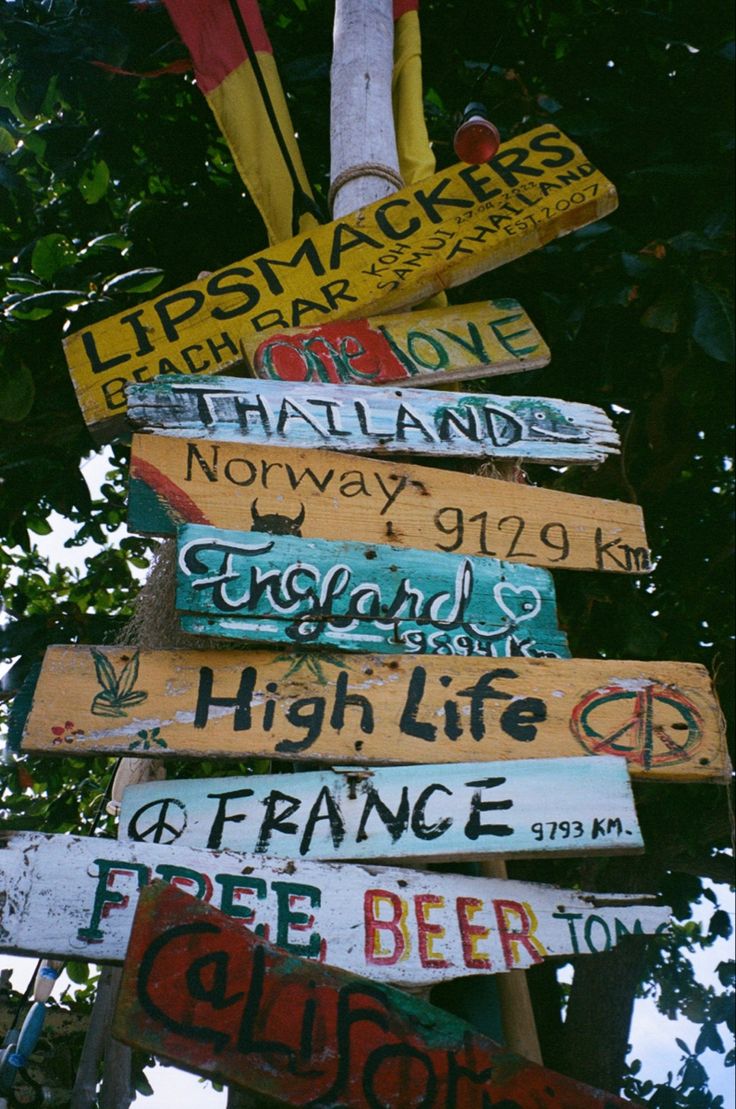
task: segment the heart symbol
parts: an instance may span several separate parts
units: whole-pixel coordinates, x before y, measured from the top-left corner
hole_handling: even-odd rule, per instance
[[[521,586],[517,587],[507,582],[500,582],[494,586],[494,597],[501,611],[515,624],[533,619],[539,612],[541,608],[541,598],[537,589],[532,586]],[[508,597],[508,601],[503,598]]]

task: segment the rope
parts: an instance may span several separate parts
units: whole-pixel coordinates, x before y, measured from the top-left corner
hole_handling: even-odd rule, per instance
[[[365,176],[379,177],[389,182],[397,189],[403,189],[404,181],[398,172],[389,166],[380,163],[366,162],[348,168],[340,172],[331,183],[328,194],[328,206],[332,214],[335,195],[339,190],[352,180]]]

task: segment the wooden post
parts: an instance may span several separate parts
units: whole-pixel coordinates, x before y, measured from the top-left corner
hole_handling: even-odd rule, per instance
[[[528,984],[525,972],[518,972],[495,976],[500,1002],[502,1027],[506,1046],[533,1061],[542,1064],[542,1056]],[[506,879],[508,875],[505,859],[496,857],[480,865],[480,873],[485,877]],[[495,463],[493,467],[495,475],[503,480],[514,482],[522,475],[515,463],[503,460]]]
[[[334,48],[331,75],[331,176],[330,199],[334,219],[383,198],[402,186],[394,128],[391,98],[393,59],[393,0],[336,0],[333,39]]]
[[[110,1028],[122,972],[120,967],[104,967],[101,973],[88,1029],[70,1101],[70,1109],[92,1109],[96,1102],[97,1074],[100,1060],[104,1054],[103,1086],[101,1091],[99,1104],[107,1109],[126,1109],[133,1097],[130,1080],[131,1049],[111,1039]]]
[[[525,971],[515,970],[502,975],[496,975],[495,980],[499,995],[505,1045],[511,1050],[539,1064],[543,1062]],[[508,876],[505,861],[500,858],[493,858],[481,864],[480,870],[483,877],[506,879]]]
[[[101,973],[90,1021],[71,1098],[70,1109],[90,1109],[95,1104],[99,1061],[104,1058],[99,1101],[99,1109],[127,1109],[134,1097],[131,1079],[131,1049],[113,1038],[110,1031],[113,1010],[117,999],[121,973],[120,968],[104,967]],[[130,758],[122,758],[114,774],[108,811],[116,815],[126,786],[164,777],[166,769],[157,760]]]

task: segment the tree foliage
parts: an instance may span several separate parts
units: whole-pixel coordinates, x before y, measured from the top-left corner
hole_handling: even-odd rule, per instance
[[[549,120],[573,137],[619,188],[621,209],[605,220],[452,292],[454,301],[516,296],[529,312],[554,352],[550,367],[513,379],[513,389],[601,405],[612,414],[625,444],[621,455],[597,469],[535,470],[532,479],[553,488],[641,503],[658,565],[650,579],[568,572],[556,575],[561,617],[575,656],[688,660],[711,668],[724,707],[733,703],[731,579],[733,309],[731,292],[733,131],[730,101],[734,47],[727,4],[689,0],[498,0],[491,8],[468,0],[422,0],[426,113],[440,166],[454,161],[451,143],[455,115],[470,100],[483,99],[505,139]],[[176,71],[145,80],[112,71],[161,71],[186,56],[163,7],[148,0],[7,0],[0,15],[0,395],[0,570],[6,617],[0,629],[0,657],[16,662],[5,683],[9,693],[51,642],[100,643],[114,639],[128,615],[151,544],[134,536],[113,547],[105,540],[125,517],[126,445],[116,442],[102,496],[92,500],[80,466],[94,447],[81,419],[61,350],[65,334],[262,248],[264,230],[192,77]],[[697,1026],[690,1042],[682,1041],[683,1067],[668,1086],[655,1086],[631,1065],[624,1089],[660,1109],[715,1106],[700,1058],[705,1048],[725,1054],[734,963],[719,967],[721,989],[695,982],[687,952],[727,934],[728,920],[716,904],[706,933],[690,919],[693,904],[713,895],[703,879],[726,880],[731,825],[721,787],[642,785],[636,799],[648,849],[640,863],[517,864],[516,874],[588,886],[659,891],[673,904],[679,924],[666,944],[649,944],[638,977],[638,991],[654,993],[663,1012],[688,1016]],[[262,1],[311,182],[324,204],[328,184],[329,74],[332,5],[325,0]],[[105,760],[44,760],[25,757],[4,768],[4,827],[88,832],[110,772]],[[49,564],[34,548],[34,536],[47,534],[52,510],[74,522],[76,545],[90,538],[102,546],[81,575]],[[549,1062],[564,1058],[563,996],[555,980],[540,970],[530,974]],[[68,1089],[69,1053],[51,1048],[47,1081]],[[71,1007],[89,1004],[84,987]]]

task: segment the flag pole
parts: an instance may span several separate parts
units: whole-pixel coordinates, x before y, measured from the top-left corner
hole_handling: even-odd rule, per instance
[[[330,208],[335,219],[389,195],[403,186],[399,165],[391,99],[394,37],[392,0],[336,0],[333,35],[333,58],[331,70],[331,112],[330,125],[331,163]]]

